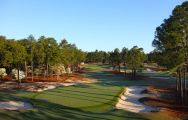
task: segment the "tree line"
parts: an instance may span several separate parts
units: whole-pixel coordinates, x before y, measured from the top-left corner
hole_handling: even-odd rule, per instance
[[[108,52],[103,51],[99,51],[97,50],[93,52],[88,52],[86,58],[86,62],[91,63],[98,63],[109,64],[113,66],[113,68],[118,67],[119,73],[121,69],[121,66],[124,66],[126,73],[126,69],[131,69],[132,71],[133,77],[135,77],[136,73],[137,70],[143,67],[143,63],[146,59],[147,61],[147,55],[144,53],[143,48],[139,48],[138,46],[134,46],[130,49],[124,47],[120,50],[121,49],[116,48],[112,51]]]
[[[188,60],[188,1],[187,1],[185,2],[184,2],[180,5],[176,6],[172,12],[172,16],[171,14],[170,17],[166,19],[164,19],[164,21],[161,25],[156,28],[155,34],[155,38],[152,43],[152,44],[155,48],[155,50],[150,53],[149,56],[150,60],[151,60],[158,63],[160,65],[164,66],[168,68],[172,68],[177,66]]]
[[[188,1],[184,1],[181,5],[176,6],[173,10],[171,15],[166,19],[164,19],[164,21],[161,25],[156,28],[155,37],[152,44],[155,48],[155,50],[148,55],[150,60],[157,62],[160,65],[165,66],[170,69],[175,68],[176,68],[176,72],[175,72],[177,77],[176,82],[176,89],[180,96],[181,96],[182,102],[182,103],[187,102],[187,95],[186,91],[188,67]]]
[[[77,69],[78,69],[80,63],[84,61],[86,56],[86,53],[82,51],[83,50],[77,48],[75,44],[68,43],[66,39],[60,40],[62,41],[58,44],[56,40],[52,37],[48,37],[42,36],[37,39],[35,39],[33,35],[29,35],[28,38],[16,40],[14,39],[8,39],[4,36],[0,36],[0,67],[2,68],[6,68],[7,73],[10,73],[13,68],[17,68],[19,73],[19,70],[25,70],[25,65],[30,65],[32,70],[40,66],[45,66],[47,70],[47,74],[48,74],[49,66],[57,65],[58,64],[62,64],[66,67],[70,67],[73,71]]]

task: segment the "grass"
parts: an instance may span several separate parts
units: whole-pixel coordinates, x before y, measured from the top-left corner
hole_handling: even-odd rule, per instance
[[[75,108],[87,108],[95,106],[104,105],[104,104],[109,105],[114,102],[119,94],[119,91],[121,91],[121,88],[117,87],[110,86],[103,89],[103,86],[97,85],[90,85],[86,86],[78,85],[77,86],[71,87],[60,87],[56,89],[44,92],[43,94],[40,94],[34,98],[42,100],[47,100],[50,102],[62,105],[64,105]],[[111,90],[111,92],[108,91]],[[49,96],[50,94],[50,98]]]
[[[67,87],[59,87],[55,89],[50,90],[39,93],[26,92],[22,91],[0,91],[0,101],[15,100],[28,101],[32,103],[34,107],[34,109],[27,111],[24,110],[16,111],[0,110],[0,116],[1,120],[26,120],[24,119],[31,120],[43,120],[66,119],[75,120],[79,119],[86,120],[97,120],[101,119],[106,120],[121,120],[128,119],[143,120],[156,118],[160,119],[164,117],[165,115],[158,116],[154,114],[137,114],[122,110],[118,110],[114,108],[117,101],[119,95],[123,90],[125,86],[140,85],[150,85],[154,83],[154,81],[130,80],[125,79],[122,75],[115,75],[112,73],[104,71],[111,66],[106,65],[102,65],[92,64],[93,65],[88,65],[85,69],[87,72],[86,76],[94,78],[99,80],[99,83],[78,85]],[[168,119],[172,119],[169,116]]]

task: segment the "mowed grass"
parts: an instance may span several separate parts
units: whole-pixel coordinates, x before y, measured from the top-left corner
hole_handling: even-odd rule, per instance
[[[24,110],[16,111],[0,110],[0,120],[13,120],[11,119],[18,120],[57,120],[61,119],[78,120],[97,120],[101,119],[106,120],[125,120],[129,119],[133,120],[135,119],[140,120],[144,120],[149,118],[152,119],[160,119],[164,118],[164,115],[158,115],[152,114],[152,116],[149,114],[140,114],[132,113],[127,111],[115,109],[115,105],[118,99],[119,94],[122,92],[125,86],[140,85],[149,85],[153,84],[153,81],[129,80],[125,79],[125,77],[121,75],[115,75],[112,73],[105,71],[111,66],[105,65],[101,65],[93,64],[89,65],[85,68],[86,74],[89,77],[97,79],[100,82],[93,84],[85,84],[66,87],[59,87],[55,89],[50,90],[38,93],[27,92],[21,91],[0,91],[0,96],[1,94],[0,101],[15,100],[26,101],[32,103],[34,107],[32,110]],[[166,115],[168,119],[173,119],[171,118]]]
[[[36,96],[35,99],[46,100],[49,102],[55,103],[58,104],[75,108],[92,108],[95,106],[105,106],[107,110],[108,109],[111,109],[111,106],[115,103],[117,98],[121,91],[122,91],[120,87],[112,86],[102,87],[104,86],[93,84],[90,85],[77,85],[73,87],[59,87],[59,88],[43,92],[43,93]],[[100,109],[98,110],[102,110],[104,109]]]

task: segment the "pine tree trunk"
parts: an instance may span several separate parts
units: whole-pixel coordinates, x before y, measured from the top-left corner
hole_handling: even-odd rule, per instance
[[[180,81],[179,82],[180,86],[179,84],[180,88],[179,86],[180,90],[180,95],[181,101],[183,104],[183,88],[182,87],[183,85],[182,80],[183,82],[181,74],[182,71],[180,69],[179,75],[179,79]]]
[[[183,71],[183,86],[182,84],[183,92],[183,101],[185,105],[186,99],[186,66],[184,66]]]
[[[19,76],[19,65],[17,65],[17,76],[18,84],[19,86],[21,82]]]
[[[74,72],[74,65],[71,65],[71,70],[73,74]]]
[[[25,60],[25,79],[27,82],[27,62]]]
[[[81,71],[80,66],[80,64],[78,64],[78,71],[80,72]]]
[[[46,66],[47,67],[46,70],[47,68],[46,75],[47,77],[48,75],[49,69],[48,62]]]
[[[32,59],[31,64],[32,74],[31,78],[32,76],[32,83],[33,81],[33,74],[34,70],[33,65],[33,61]]]
[[[124,76],[126,76],[127,75],[126,70],[126,65],[124,71]]]
[[[184,95],[186,103],[185,102],[186,106],[188,104],[187,95],[186,86],[187,88],[186,83],[187,85],[186,79],[187,69],[187,65],[185,68],[185,80],[184,87],[184,91],[185,97]]]
[[[115,70],[115,65],[113,65],[113,70]]]
[[[178,93],[179,89],[179,71],[177,69],[177,71],[176,84],[176,90]]]
[[[133,74],[135,80],[136,77],[136,69],[134,67],[134,73]]]
[[[131,75],[133,81],[134,78],[134,68],[132,68],[132,70]]]
[[[181,78],[180,69],[178,72],[178,91],[180,94],[181,88],[180,89],[181,85],[180,87],[181,83]]]

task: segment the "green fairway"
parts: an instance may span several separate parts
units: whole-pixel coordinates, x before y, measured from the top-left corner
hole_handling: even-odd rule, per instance
[[[47,91],[42,94],[40,94],[34,98],[42,100],[47,100],[50,102],[75,108],[87,108],[95,106],[105,105],[109,106],[115,102],[117,97],[120,93],[121,92],[121,88],[112,86],[107,87],[106,86],[104,90],[104,87],[100,85],[90,85],[86,86],[82,85],[76,85],[78,86],[70,87],[61,87],[53,90]],[[109,91],[110,89],[110,93]]]
[[[92,65],[88,65],[85,69],[87,77],[88,76],[96,79],[100,82],[93,84],[86,84],[78,85],[67,87],[59,87],[55,89],[50,90],[38,93],[25,92],[21,91],[0,91],[1,98],[0,99],[2,101],[11,100],[15,100],[28,101],[32,103],[34,107],[34,109],[26,111],[24,110],[16,111],[0,110],[1,119],[6,119],[4,120],[11,119],[17,120],[24,119],[30,120],[43,119],[47,120],[58,119],[67,119],[74,120],[72,119],[94,120],[103,119],[107,120],[130,119],[146,119],[151,118],[156,119],[165,116],[161,115],[156,118],[156,115],[140,114],[132,113],[127,111],[115,109],[115,105],[117,101],[119,95],[123,90],[125,86],[136,85],[149,85],[153,84],[153,81],[147,81],[149,82],[138,80],[128,80],[124,77],[119,75],[115,75],[112,73],[105,71],[111,66],[103,65],[98,65],[94,64]],[[171,119],[170,117],[167,118]]]

